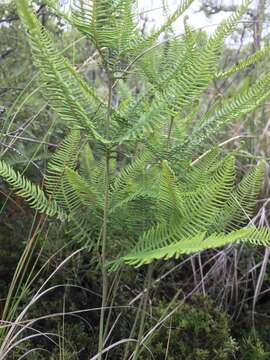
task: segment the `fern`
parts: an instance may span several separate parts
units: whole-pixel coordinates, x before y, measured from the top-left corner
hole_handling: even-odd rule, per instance
[[[237,21],[244,13],[250,1],[246,1],[238,11],[220,25],[212,36],[202,48],[198,47],[196,52],[188,51],[184,58],[180,58],[180,62],[181,66],[175,68],[175,72],[168,74],[160,85],[158,90],[153,93],[153,99],[146,109],[140,109],[141,116],[135,120],[135,124],[131,128],[126,130],[122,138],[117,140],[121,142],[128,141],[135,139],[143,134],[153,133],[153,131],[165,125],[169,118],[174,117],[187,106],[199,99],[203,92],[214,78],[214,71],[217,67],[222,47],[225,39],[234,28]],[[133,118],[132,113],[124,114],[129,118]],[[144,102],[140,105],[144,106]]]
[[[134,0],[98,0],[74,2],[71,16],[65,15],[66,20],[90,41],[95,48],[105,81],[108,88],[100,98],[95,91],[54,45],[49,33],[40,23],[32,11],[27,0],[17,0],[18,11],[27,31],[35,65],[39,71],[44,95],[65,125],[71,130],[50,160],[44,182],[48,195],[1,161],[1,176],[38,211],[70,221],[69,228],[76,240],[98,246],[102,236],[102,267],[105,260],[106,247],[113,249],[112,256],[117,259],[112,265],[114,269],[123,264],[139,266],[160,259],[167,259],[235,242],[244,241],[254,244],[270,244],[269,233],[266,229],[257,229],[249,224],[260,190],[264,170],[262,164],[236,184],[235,157],[230,154],[224,158],[221,151],[215,147],[197,161],[193,161],[201,150],[209,147],[209,140],[225,125],[253,111],[269,96],[270,74],[265,74],[251,88],[242,90],[235,96],[218,102],[205,113],[200,101],[204,93],[216,79],[231,75],[262,59],[269,52],[266,48],[228,70],[218,69],[225,40],[234,30],[251,1],[244,1],[237,11],[219,25],[210,37],[191,28],[184,18],[184,33],[179,37],[162,38],[164,32],[169,36],[172,25],[191,4],[193,0],[182,0],[174,12],[160,28],[148,35],[142,35],[138,27],[138,16]],[[142,86],[138,94],[133,91],[133,74]],[[55,4],[47,0],[53,10]]]

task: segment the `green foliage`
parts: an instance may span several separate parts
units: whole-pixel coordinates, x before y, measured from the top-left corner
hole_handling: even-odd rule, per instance
[[[72,341],[59,352],[51,349],[49,358],[73,358],[72,346],[84,346],[87,358],[103,348],[102,341],[110,333],[108,344],[119,338],[119,334],[111,333],[109,327],[119,327],[122,338],[130,337],[117,307],[113,308],[115,297],[126,304],[115,289],[119,281],[118,274],[108,275],[105,265],[113,271],[125,265],[137,267],[159,260],[168,260],[241,241],[253,245],[270,245],[270,234],[267,228],[258,228],[251,222],[264,179],[264,162],[260,163],[244,177],[238,174],[235,164],[235,153],[223,157],[219,147],[209,145],[225,126],[257,109],[269,96],[270,75],[265,71],[252,86],[241,86],[214,102],[206,109],[204,99],[217,79],[223,79],[242,71],[268,56],[269,46],[227,70],[219,68],[226,38],[233,32],[250,4],[247,0],[209,36],[192,28],[185,17],[183,35],[176,37],[172,36],[171,27],[193,1],[183,0],[163,25],[151,34],[141,34],[138,24],[138,14],[134,0],[96,0],[75,2],[71,12],[62,16],[95,50],[85,63],[91,63],[100,70],[101,87],[88,80],[73,56],[71,61],[52,36],[50,29],[31,8],[32,1],[17,0],[17,10],[25,28],[44,97],[57,116],[56,125],[65,126],[67,135],[50,159],[40,187],[12,168],[11,163],[4,158],[0,160],[0,177],[9,184],[16,195],[23,198],[38,212],[61,221],[64,235],[59,231],[55,241],[41,244],[57,254],[60,246],[66,246],[66,238],[76,240],[80,244],[94,250],[84,260],[84,276],[90,262],[102,267],[102,282],[94,271],[98,297],[90,305],[96,308],[100,306],[100,295],[102,289],[102,309],[90,323],[99,335],[90,340],[86,328],[63,320],[55,322],[59,334],[64,333]],[[149,343],[155,358],[162,359],[168,351],[168,359],[207,359],[226,360],[235,353],[236,346],[230,335],[227,315],[215,307],[209,299],[194,298],[192,302],[179,307],[179,311],[159,329]],[[243,356],[267,358],[268,350],[259,337],[241,342]],[[136,322],[147,307],[147,292],[140,299],[134,327],[136,333],[142,333],[146,324]],[[56,314],[63,305],[61,297],[57,296],[55,305],[50,297],[42,303]],[[31,247],[42,230],[38,227],[31,238],[28,250],[22,258],[27,266]],[[18,291],[15,285],[10,297],[14,294],[15,304],[8,318],[12,320],[21,299],[17,300]],[[160,303],[158,308],[153,305],[153,318],[163,316],[167,304]],[[120,358],[122,354],[120,347],[109,353],[108,358]],[[144,268],[132,275],[139,277],[139,286],[143,287]],[[2,136],[8,136],[11,125],[8,115]],[[45,1],[58,16],[61,12],[56,8],[54,1]],[[30,340],[29,346],[18,350],[18,357],[33,346]],[[127,317],[133,326],[135,306]],[[105,306],[112,304],[106,325]],[[73,303],[67,298],[64,305],[73,310]],[[77,265],[73,265],[68,271],[72,274]],[[16,275],[22,285],[19,269]],[[76,305],[81,298],[76,292]],[[53,319],[44,325],[51,326]],[[22,274],[28,270],[22,266]],[[97,326],[99,314],[101,326]],[[33,318],[40,316],[32,312]],[[85,276],[80,284],[84,286]],[[112,289],[108,288],[112,279]],[[33,359],[39,358],[33,353]]]
[[[229,69],[216,75],[217,78],[225,78],[230,76],[240,71],[244,70],[250,66],[268,57],[270,48],[269,46],[267,46],[259,50],[254,54],[253,54],[247,58],[240,61]]]
[[[27,10],[27,1],[19,1],[17,7],[22,19],[27,25],[29,32],[29,39],[32,45],[32,49],[35,65],[39,68],[46,94],[54,109],[59,115],[61,119],[69,123],[86,128],[93,136],[100,140],[105,140],[95,131],[94,118],[90,122],[89,114],[85,108],[86,104],[90,104],[93,115],[102,104],[93,90],[80,76],[75,70],[67,59],[58,51],[53,46],[52,41],[46,30],[40,24],[30,11]]]
[[[261,163],[258,167],[253,170],[241,180],[235,189],[231,194],[230,198],[226,203],[223,210],[219,215],[216,220],[216,227],[219,231],[224,229],[224,225],[228,228],[234,229],[240,227],[246,223],[247,219],[251,220],[254,209],[256,206],[256,200],[259,195],[262,181],[263,181],[264,171],[264,165]]]
[[[269,359],[270,352],[266,350],[265,345],[261,340],[258,334],[254,333],[249,336],[242,339],[241,346],[241,350],[240,355],[239,355],[241,359],[250,360],[254,359],[259,360]]]
[[[226,102],[224,101],[217,109],[211,110],[200,120],[193,132],[190,139],[187,141],[190,146],[198,146],[205,138],[209,138],[223,125],[237,118],[253,111],[269,96],[269,91],[270,75],[268,74],[260,79],[252,86],[247,89],[245,88],[237,95],[232,99]]]
[[[164,359],[166,353],[167,355],[166,359],[170,360],[179,359],[192,360],[196,359],[211,360],[229,360],[234,355],[237,348],[237,344],[230,334],[230,325],[228,315],[216,307],[209,297],[193,296],[190,302],[180,305],[178,310],[170,319],[166,321],[156,334],[155,333],[149,345],[155,359],[159,360]],[[153,315],[158,318],[162,315],[166,307],[162,302],[155,310]],[[147,354],[145,352],[141,359],[146,358]]]
[[[57,189],[61,188],[61,183],[63,180],[63,176],[66,166],[72,169],[76,166],[77,160],[76,153],[78,150],[80,139],[80,134],[79,130],[73,130],[67,137],[59,147],[52,157],[48,165],[48,169],[47,174],[45,178],[45,185],[47,193],[54,198],[58,199],[61,195],[56,192]]]
[[[188,173],[185,192],[181,186],[181,182],[178,182],[167,163],[163,163],[159,183],[155,186],[156,192],[155,196],[156,210],[161,212],[157,224],[142,234],[134,248],[130,253],[121,259],[125,263],[138,266],[149,263],[157,259],[177,257],[181,254],[188,254],[242,240],[253,243],[269,243],[269,232],[265,229],[258,229],[253,226],[245,227],[239,230],[234,229],[249,222],[249,215],[254,209],[264,173],[262,165],[245,177],[235,189],[234,183],[235,173],[233,157],[229,156],[218,165],[206,170],[209,165],[204,159],[204,164],[199,163]],[[192,189],[189,189],[189,184],[192,184]]]
[[[66,216],[62,209],[58,206],[56,202],[52,200],[52,201],[46,198],[43,192],[39,187],[32,183],[22,175],[18,172],[14,171],[6,162],[0,160],[0,173],[1,177],[7,181],[10,185],[17,195],[23,197],[30,205],[32,207],[40,212],[50,216],[54,216],[59,219],[63,220],[66,219]]]
[[[232,332],[237,340],[239,345],[239,350],[237,354],[237,359],[242,360],[250,360],[254,359],[259,360],[268,359],[270,355],[270,345],[269,322],[269,302],[267,294],[262,295],[256,306],[256,308],[253,319],[250,318],[249,313],[249,309],[246,304],[246,310],[241,317],[232,323]]]
[[[18,11],[28,32],[34,61],[40,73],[44,93],[53,108],[72,130],[51,160],[45,182],[50,201],[43,192],[9,167],[6,163],[1,162],[2,174],[6,181],[37,210],[62,219],[67,215],[73,229],[80,240],[88,239],[93,244],[98,243],[101,227],[109,227],[109,245],[121,243],[117,251],[125,254],[131,243],[135,246],[111,266],[115,268],[124,263],[137,266],[159,259],[166,259],[240,241],[256,244],[269,244],[270,236],[267,230],[248,225],[259,193],[264,170],[262,164],[236,186],[234,156],[229,156],[222,160],[215,155],[216,149],[191,167],[190,162],[199,145],[207,143],[221,126],[253,110],[265,100],[269,93],[269,75],[267,74],[249,89],[245,89],[233,98],[213,106],[192,128],[180,124],[188,124],[196,118],[201,96],[215,78],[225,38],[233,31],[238,21],[245,12],[250,2],[246,0],[236,12],[223,22],[209,38],[204,40],[185,22],[185,33],[183,37],[159,44],[157,39],[183,12],[192,1],[183,1],[165,25],[149,36],[141,35],[135,24],[136,15],[132,0],[116,1],[105,0],[88,3],[81,2],[76,5],[69,21],[95,45],[101,65],[107,75],[108,91],[101,98],[71,64],[54,46],[50,36],[28,7],[28,0],[17,1]],[[135,70],[145,81],[145,90],[137,96],[130,93],[118,107],[112,106],[113,96],[117,95],[119,77],[123,82],[127,75],[126,70]],[[80,128],[87,144],[79,150],[80,135],[76,128]],[[125,228],[125,240],[118,239],[120,228]],[[114,156],[119,152],[124,152],[124,162]],[[161,68],[168,58],[169,62],[160,75]],[[76,170],[78,163],[82,171]]]

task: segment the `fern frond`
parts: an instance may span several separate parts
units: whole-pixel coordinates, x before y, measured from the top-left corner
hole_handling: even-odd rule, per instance
[[[69,214],[71,226],[71,232],[73,239],[82,242],[86,242],[88,246],[92,247],[94,244],[91,234],[97,229],[99,229],[102,223],[103,207],[103,194],[96,188],[90,184],[74,170],[66,168],[65,171],[61,186],[61,198],[58,200]]]
[[[68,205],[70,210],[74,211],[74,209],[84,206],[88,207],[92,209],[92,212],[96,208],[102,209],[103,205],[102,199],[98,190],[90,186],[89,183],[84,180],[78,173],[71,169],[66,168],[65,173],[65,184],[66,182],[65,194],[68,194],[69,198]],[[67,183],[70,185],[67,187]]]
[[[96,165],[96,161],[95,161],[93,153],[88,143],[85,143],[80,153],[79,161],[80,165],[80,172],[83,176],[86,181],[89,181],[91,178],[93,172],[94,172]]]
[[[129,51],[133,54],[133,58],[134,56],[136,61],[137,60],[144,56],[148,53],[149,49],[154,48],[157,41],[161,35],[171,28],[171,27],[180,17],[190,6],[194,1],[195,0],[181,0],[180,4],[179,4],[174,12],[167,19],[164,24],[162,24],[158,30],[157,30],[152,34],[145,38],[141,37],[140,41]]]
[[[120,71],[122,66],[121,61],[126,50],[131,47],[133,43],[137,41],[138,35],[137,27],[135,21],[135,16],[133,12],[133,8],[134,0],[120,0],[116,1],[108,0],[94,0],[90,1],[81,1],[78,3],[74,2],[71,23],[83,34],[88,38],[89,38],[99,52],[105,66],[113,72]]]
[[[260,193],[263,181],[265,171],[265,167],[263,163],[262,163],[254,169],[242,179],[236,188],[231,194],[229,199],[215,221],[215,227],[216,231],[232,230],[241,227],[246,224],[250,222],[255,208],[257,203],[257,199]]]
[[[95,122],[93,121],[96,117],[97,109],[99,109],[98,114],[102,113],[102,108],[103,104],[94,91],[79,75],[64,56],[54,48],[53,44],[46,30],[40,24],[29,8],[27,0],[18,0],[17,5],[18,11],[23,22],[29,33],[30,43],[35,64],[40,71],[41,77],[44,85],[43,89],[47,96],[51,104],[60,117],[69,124],[86,128],[95,139],[107,144],[107,140],[97,131]],[[85,109],[85,104],[90,104],[90,109]]]
[[[203,157],[197,161],[194,165],[190,165],[182,171],[185,172],[180,176],[187,190],[192,191],[204,184],[208,184],[212,177],[213,173],[217,168],[220,164],[219,158],[221,153],[219,147],[214,147]]]
[[[209,228],[214,220],[216,215],[223,207],[225,201],[229,199],[232,190],[234,185],[235,175],[235,160],[232,156],[228,156],[213,173],[214,174],[208,173],[208,181],[199,186],[195,191],[187,192],[183,195],[184,201],[181,210],[183,217],[181,224],[177,230],[178,236],[181,234],[186,237],[196,234],[197,232],[201,232]]]
[[[144,135],[153,133],[154,131],[163,127],[169,119],[173,118],[187,107],[195,103],[214,78],[214,74],[217,68],[225,38],[233,31],[238,21],[244,13],[250,2],[249,0],[244,2],[238,10],[221,24],[203,47],[196,50],[187,48],[187,53],[182,62],[181,67],[176,67],[175,72],[168,82],[168,78],[159,85],[160,89],[157,89],[152,96],[152,101],[149,107],[140,110],[140,117],[136,119],[130,114],[126,114],[128,118],[134,120],[132,126],[128,129],[124,129],[125,133],[122,137],[118,137],[117,141],[122,142],[138,139]],[[145,102],[138,103],[145,107]]]
[[[163,167],[163,178],[161,182],[161,189],[157,203],[158,208],[163,202],[168,210],[168,215],[160,222],[149,230],[144,233],[138,241],[133,252],[140,252],[162,248],[182,239],[194,237],[199,233],[206,232],[211,225],[217,214],[222,208],[225,199],[228,199],[233,186],[234,176],[234,159],[230,156],[216,172],[212,182],[206,187],[202,187],[195,192],[178,194],[175,186],[170,179],[166,183],[166,179],[171,178],[172,174],[168,171],[168,167]]]
[[[53,197],[57,198],[57,194],[60,188],[61,192],[61,184],[64,173],[66,167],[73,168],[75,167],[78,160],[78,148],[80,140],[80,130],[74,129],[70,131],[70,132],[61,144],[57,150],[52,156],[50,160],[47,168],[47,172],[44,183],[47,193]]]
[[[25,199],[29,205],[40,213],[44,213],[49,216],[58,218],[63,221],[68,218],[67,214],[62,210],[54,200],[47,199],[43,191],[37,186],[31,182],[18,172],[14,170],[6,163],[2,160],[0,160],[0,176],[7,182],[17,195]]]
[[[145,151],[134,159],[130,164],[123,168],[119,175],[116,177],[112,186],[114,192],[121,190],[126,186],[128,182],[132,181],[137,175],[143,172],[147,164],[152,157],[150,153],[147,151]]]
[[[270,53],[270,46],[267,46],[259,50],[254,54],[250,55],[248,58],[241,60],[235,65],[233,66],[229,69],[225,71],[217,73],[216,75],[216,79],[224,79],[229,77],[234,74],[244,70],[248,68],[250,66],[266,58]]]
[[[144,251],[131,253],[123,257],[118,261],[109,264],[111,270],[114,270],[122,264],[125,264],[137,267],[147,264],[149,264],[156,260],[160,260],[162,259],[167,260],[173,258],[177,258],[181,255],[186,254],[193,254],[204,250],[222,247],[229,244],[241,241],[247,243],[268,246],[270,242],[270,233],[266,228],[258,229],[252,226],[234,231],[228,234],[213,234],[207,238],[206,233],[200,233],[193,237],[184,239],[165,246]]]
[[[74,4],[73,9],[73,14],[71,22],[79,31],[89,38],[98,50],[103,61],[110,66],[111,71],[121,71],[124,65],[126,68],[126,62],[121,61],[126,55],[131,63],[141,57],[143,53],[149,49],[157,41],[161,34],[165,32],[182,14],[194,0],[182,0],[180,4],[175,11],[159,29],[148,37],[140,36],[137,25],[138,20],[134,10],[134,0],[120,0],[116,1],[108,0],[93,0],[89,2],[83,1]]]
[[[157,210],[157,219],[160,221],[164,221],[169,220],[172,215],[181,217],[181,213],[179,210],[183,204],[182,189],[167,161],[163,161],[161,167],[161,172],[159,184],[159,191],[157,194],[157,204],[156,202]]]
[[[184,254],[188,254],[226,245],[234,242],[243,241],[248,243],[265,245],[270,243],[270,232],[266,229],[258,229],[254,226],[239,228],[248,222],[247,218],[252,212],[259,192],[264,171],[262,164],[243,179],[234,191],[235,171],[234,158],[229,156],[221,162],[216,163],[216,159],[219,154],[219,149],[215,149],[200,160],[187,176],[189,184],[191,179],[193,192],[186,191],[188,187],[179,186],[166,162],[163,163],[160,181],[160,191],[156,198],[157,213],[159,213],[159,208],[163,210],[159,219],[157,215],[158,223],[143,233],[129,254],[110,264],[113,270],[122,264],[128,264],[134,266],[139,266],[150,263],[159,259],[169,259]]]
[[[253,111],[269,97],[270,93],[269,87],[270,85],[270,76],[269,73],[252,86],[247,89],[245,89],[232,99],[222,104],[215,110],[213,114],[206,114],[195,128],[189,138],[186,142],[187,146],[190,145],[190,148],[194,148],[213,136],[220,128],[226,124],[230,123],[234,120],[243,116]]]

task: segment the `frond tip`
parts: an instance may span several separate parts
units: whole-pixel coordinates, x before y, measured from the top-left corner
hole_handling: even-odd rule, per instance
[[[59,207],[55,201],[47,199],[43,191],[36,185],[31,182],[18,172],[12,169],[7,163],[0,159],[0,175],[10,186],[15,192],[19,196],[25,199],[29,204],[33,208],[39,212],[47,215],[51,217],[55,217],[63,221],[67,219],[67,214]]]

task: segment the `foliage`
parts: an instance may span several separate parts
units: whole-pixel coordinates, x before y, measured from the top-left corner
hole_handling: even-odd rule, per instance
[[[241,359],[245,359],[249,360],[256,359],[261,360],[269,358],[270,352],[265,350],[265,345],[261,340],[259,336],[255,333],[245,338],[245,336],[242,341],[241,348],[241,355],[239,355]]]
[[[268,53],[267,47],[237,65],[225,70],[219,67],[225,40],[232,32],[250,4],[247,0],[209,36],[196,31],[184,20],[184,34],[180,37],[169,36],[171,26],[191,4],[191,0],[182,0],[176,10],[161,27],[150,34],[142,34],[137,26],[138,14],[132,0],[77,2],[70,14],[63,14],[64,19],[95,47],[94,54],[87,62],[95,61],[100,69],[102,84],[101,90],[91,82],[58,46],[50,31],[31,9],[27,0],[17,0],[17,7],[20,18],[26,30],[35,66],[38,71],[42,93],[51,108],[57,115],[57,126],[66,125],[67,135],[50,160],[40,186],[31,181],[22,173],[17,171],[4,159],[0,159],[0,175],[16,194],[26,200],[33,209],[43,214],[33,237],[40,233],[39,226],[46,216],[55,218],[71,235],[76,244],[92,250],[91,257],[102,273],[102,296],[98,348],[102,351],[109,324],[105,314],[110,295],[107,269],[118,270],[124,265],[139,266],[149,264],[157,260],[168,260],[241,241],[252,244],[269,245],[270,235],[267,228],[258,228],[251,221],[261,189],[265,171],[263,162],[244,176],[240,176],[235,165],[235,153],[224,157],[218,146],[210,146],[222,128],[254,111],[265,102],[269,95],[270,74],[264,72],[253,85],[240,87],[236,94],[230,93],[205,109],[203,102],[206,93],[219,78],[224,78],[249,68],[252,64],[262,60]],[[216,322],[219,333],[224,335],[225,341],[214,343],[215,354],[201,348],[199,343],[194,356],[208,358],[227,359],[235,344],[230,340],[226,319],[218,317],[218,313],[205,317],[197,308],[187,319],[187,330],[198,331],[202,339],[205,331],[212,337],[212,327],[201,328],[192,317],[202,319],[202,324]],[[138,331],[138,342],[132,359],[138,358],[140,342],[145,325],[143,314]],[[59,17],[59,11],[50,0],[45,2]],[[157,351],[164,352],[165,343],[158,339]],[[187,353],[188,338],[181,347],[181,353]],[[140,84],[139,88],[133,89],[134,76]],[[142,297],[141,306],[146,308],[146,300]],[[200,304],[202,310],[207,304]],[[218,328],[221,322],[225,328]]]
[[[154,336],[149,345],[155,359],[164,359],[165,354],[167,354],[167,360],[180,359],[192,360],[198,358],[206,360],[226,360],[230,359],[237,349],[237,342],[231,337],[230,330],[230,322],[227,314],[216,307],[210,298],[199,295],[194,295],[189,302],[181,305],[178,310],[170,319],[166,321]],[[156,308],[153,316],[159,318],[166,308],[166,304],[161,304]]]
[[[237,354],[237,358],[242,359],[249,359],[247,360],[256,359],[260,360],[268,359],[270,354],[269,337],[269,309],[269,302],[267,296],[261,298],[256,307],[256,311],[254,315],[252,321],[248,315],[248,307],[241,318],[236,323],[232,324],[232,332],[237,340],[239,344],[239,350]]]
[[[201,167],[199,172],[194,171],[184,179],[183,174],[188,173],[188,166],[179,167],[176,159],[170,160],[176,148],[188,152],[185,159],[187,164],[195,148],[215,133],[221,125],[254,109],[268,96],[268,73],[253,86],[218,107],[208,111],[186,136],[170,143],[170,137],[174,135],[174,123],[181,114],[187,114],[214,77],[213,70],[217,65],[225,37],[234,29],[236,22],[244,12],[249,2],[243,4],[238,11],[217,28],[216,32],[202,46],[186,23],[186,33],[183,39],[172,41],[172,60],[178,54],[177,49],[181,49],[184,57],[172,68],[165,70],[160,80],[152,69],[151,77],[145,73],[152,101],[147,93],[137,99],[132,96],[123,108],[112,108],[113,82],[117,82],[116,75],[125,72],[122,62],[127,59],[132,63],[158,38],[160,30],[148,37],[140,36],[133,22],[132,1],[123,1],[117,5],[111,4],[111,9],[117,21],[109,25],[110,31],[106,30],[105,21],[109,3],[77,6],[70,22],[94,42],[108,76],[109,86],[108,113],[105,103],[61,54],[54,47],[48,34],[29,10],[26,1],[19,1],[18,10],[29,32],[34,60],[40,72],[47,98],[61,118],[73,127],[78,125],[87,136],[96,141],[107,177],[99,186],[90,179],[87,183],[74,169],[77,149],[72,140],[67,139],[52,160],[50,174],[47,178],[47,188],[55,190],[50,195],[52,203],[45,204],[46,198],[41,190],[27,184],[24,178],[17,179],[5,163],[1,163],[2,174],[16,189],[22,187],[20,194],[31,201],[31,205],[40,211],[63,218],[62,211],[67,212],[78,228],[87,226],[86,221],[81,220],[81,209],[86,207],[95,218],[94,223],[97,228],[103,225],[99,220],[104,202],[106,214],[115,224],[121,218],[118,212],[125,211],[127,223],[138,222],[142,233],[134,235],[134,228],[127,237],[138,243],[131,253],[122,258],[123,262],[138,265],[151,262],[156,259],[173,257],[183,253],[195,252],[240,240],[264,243],[269,241],[267,231],[248,228],[226,234],[226,221],[221,229],[219,218],[230,217],[229,224],[238,223],[249,211],[246,207],[254,208],[254,198],[247,202],[244,192],[257,195],[259,191],[259,182],[250,176],[242,182],[244,189],[234,190],[244,198],[242,202],[232,196],[234,177],[233,157],[229,157],[213,169],[210,162],[205,164],[206,168]],[[117,174],[117,163],[110,161],[118,146],[136,146],[147,143],[133,162]],[[156,212],[150,220],[141,220],[131,211],[136,205],[143,214],[143,209],[156,207]],[[135,68],[149,69],[150,60],[147,53]],[[183,2],[177,10],[177,17],[185,10],[189,3]],[[164,129],[170,118],[170,129],[164,142]],[[79,235],[84,238],[88,237],[89,230],[85,229]],[[119,37],[119,32],[125,27],[125,37]],[[69,165],[63,157],[67,156],[74,162]],[[203,183],[202,178],[211,180],[210,186]],[[259,180],[264,173],[258,167]],[[99,171],[99,165],[94,165],[93,172]],[[110,238],[115,236],[112,225]],[[128,125],[134,115],[133,125]],[[149,184],[149,178],[157,180]],[[235,219],[233,214],[241,212]],[[107,198],[103,200],[104,190]],[[181,190],[181,181],[185,184]],[[162,56],[159,63],[164,63]],[[217,226],[219,233],[214,230]]]

